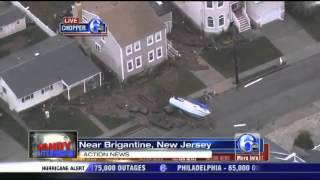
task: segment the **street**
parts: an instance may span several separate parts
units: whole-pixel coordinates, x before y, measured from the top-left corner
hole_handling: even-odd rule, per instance
[[[195,120],[195,126],[187,126],[174,129],[167,133],[156,133],[157,131],[136,132],[130,135],[132,137],[142,137],[146,135],[150,137],[216,137],[228,136],[231,137],[237,132],[243,132],[260,129],[267,124],[275,121],[278,117],[296,109],[306,106],[320,99],[320,78],[319,74],[320,70],[320,53],[293,64],[282,70],[265,77],[260,81],[246,88],[242,86],[237,89],[233,89],[215,97],[208,102],[209,106],[213,107],[212,113],[207,120]],[[243,127],[234,127],[235,124],[247,124]]]

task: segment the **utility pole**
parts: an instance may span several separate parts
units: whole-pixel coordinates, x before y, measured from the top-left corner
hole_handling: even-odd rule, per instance
[[[237,86],[239,83],[239,74],[238,70],[239,68],[237,51],[236,44],[237,46],[236,34],[237,36],[236,32],[236,28],[234,24],[234,23],[233,21],[231,25],[233,30],[232,33],[233,31],[233,52],[234,64],[234,68],[235,82]]]

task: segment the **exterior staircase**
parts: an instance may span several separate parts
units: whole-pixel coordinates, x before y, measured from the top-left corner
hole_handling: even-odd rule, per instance
[[[233,11],[233,16],[236,26],[237,26],[240,33],[248,30],[251,29],[250,20],[247,15],[244,9],[242,8],[239,9],[235,11]]]

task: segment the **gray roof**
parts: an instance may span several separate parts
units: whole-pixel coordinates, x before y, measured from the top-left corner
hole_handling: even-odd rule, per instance
[[[62,36],[53,36],[39,43],[3,58],[0,61],[0,75],[17,96],[19,98],[23,97],[59,81],[62,80],[69,85],[82,80],[98,73],[101,72],[97,66],[86,56],[84,54],[74,40],[70,38]],[[35,53],[39,53],[39,55],[35,57]]]
[[[6,25],[11,23],[15,21],[24,17],[25,17],[24,13],[20,11],[17,7],[13,6],[10,2],[2,1],[0,1],[0,26]]]
[[[160,5],[159,5],[155,2],[157,1],[149,1],[150,4],[152,8],[159,17],[160,17],[170,12],[172,12],[172,2],[162,1],[160,1],[164,4]]]
[[[83,9],[91,12],[97,15],[104,20],[108,28],[119,44],[124,47],[151,34],[152,34],[165,28],[165,25],[161,21],[148,2],[140,1],[123,1],[119,2],[103,1],[82,1]]]

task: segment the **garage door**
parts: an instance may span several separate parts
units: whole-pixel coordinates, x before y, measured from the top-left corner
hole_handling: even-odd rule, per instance
[[[280,19],[280,9],[276,9],[276,10],[269,11],[265,14],[263,15],[261,23],[263,25],[278,19]]]

